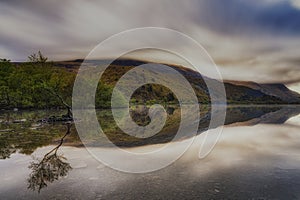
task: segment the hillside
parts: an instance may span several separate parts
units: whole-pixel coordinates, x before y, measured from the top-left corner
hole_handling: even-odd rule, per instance
[[[231,81],[228,81],[228,83],[231,83],[239,86],[243,86],[260,91],[266,94],[274,96],[279,98],[289,103],[299,103],[300,99],[300,94],[297,93],[288,89],[284,84],[277,83],[273,84],[260,84],[253,82],[232,81]]]
[[[276,96],[263,92],[263,91],[244,86],[230,83],[224,83],[226,92],[227,103],[232,104],[285,104],[290,102],[280,98],[280,96]],[[205,104],[210,103],[210,98],[209,94],[208,89],[202,76],[198,73],[190,69],[185,68],[180,66],[172,65],[168,65],[171,67],[181,73],[189,82],[192,86],[198,98],[199,102]],[[136,91],[133,97],[137,102],[148,101],[155,99],[161,99],[165,97],[170,96],[171,92],[166,88],[156,85],[145,85],[145,86]],[[136,61],[130,65],[130,61],[126,60],[127,61],[117,62],[113,63],[105,72],[102,79],[103,82],[109,85],[114,86],[119,79],[128,71],[133,68]],[[175,80],[169,80],[178,88],[182,87],[180,82]],[[215,80],[211,80],[216,82],[214,84],[223,84]],[[280,88],[274,87],[274,90],[280,90]],[[219,91],[214,91],[217,96]],[[166,100],[169,101],[173,99],[173,98]],[[222,105],[224,102],[219,101]],[[186,89],[182,88],[182,92]]]
[[[83,60],[74,60],[72,61],[67,61],[40,63],[33,63],[28,62],[20,63],[0,62],[0,109],[6,109],[19,108],[24,109],[33,108],[56,108],[63,107],[61,100],[56,96],[60,96],[66,103],[71,104],[72,90],[74,81],[78,70]],[[242,82],[228,81],[224,83],[225,85],[227,104],[291,104],[300,103],[300,95],[290,90],[282,84],[261,84],[250,82]],[[106,108],[110,107],[110,100],[113,89],[118,80],[127,72],[136,66],[147,63],[146,61],[128,60],[116,60],[105,71],[98,85],[96,96],[96,108]],[[167,88],[160,85],[153,84],[149,84],[143,86],[136,90],[131,99],[131,104],[148,104],[159,103],[178,104],[177,100],[172,92]],[[210,104],[210,98],[207,87],[201,75],[193,70],[176,65],[166,64],[181,73],[189,82],[193,88],[198,98],[200,104]],[[187,90],[180,84],[180,81],[172,80],[166,76],[166,81],[170,81],[173,85],[183,91]],[[93,61],[89,61],[87,65],[99,65],[109,62],[108,60],[97,60]],[[216,80],[208,79],[216,84],[223,84]],[[217,96],[221,93],[217,91],[213,91]],[[221,104],[226,103],[220,101]]]
[[[226,92],[227,104],[285,104],[300,103],[300,95],[290,90],[282,84],[263,84],[253,83],[253,85],[246,84],[249,82],[232,82],[224,82]],[[200,103],[210,103],[210,99],[207,87],[201,74],[190,69],[181,66],[166,64],[181,73],[187,79],[194,89]],[[102,81],[110,86],[114,86],[119,79],[129,70],[136,66],[147,63],[144,61],[132,60],[126,59],[128,60],[117,60],[113,62],[103,75]],[[169,97],[171,92],[166,88],[156,85],[146,85],[135,92],[133,98],[138,101],[144,100],[149,101],[153,99],[160,99],[169,95]],[[176,81],[172,80],[172,84],[177,84],[176,87],[182,87]],[[217,84],[223,84],[215,80],[209,79]],[[215,91],[217,95],[219,91]],[[102,62],[108,62],[107,60]],[[170,99],[166,100],[170,102]],[[223,101],[218,103],[224,103]],[[206,79],[210,78],[204,77]]]

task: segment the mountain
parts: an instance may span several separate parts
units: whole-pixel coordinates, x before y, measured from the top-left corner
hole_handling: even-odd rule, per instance
[[[194,70],[177,65],[161,63],[174,69],[183,75],[187,79],[194,89],[200,103],[206,104],[211,102],[207,86],[204,80],[208,80],[216,84],[224,84],[226,92],[227,103],[230,104],[293,104],[300,103],[300,95],[297,93],[288,89],[284,84],[261,84],[253,82],[233,81],[226,81],[223,83],[217,80],[211,79],[203,76]],[[101,81],[110,86],[113,87],[124,74],[136,66],[152,62],[138,60],[126,59],[120,59],[112,62],[103,74]],[[174,97],[169,89],[160,85],[146,85],[140,88],[134,93],[132,97],[136,103],[153,101],[153,99],[167,101],[172,101]],[[73,60],[75,61],[56,62],[55,65],[68,68],[69,70],[73,68],[76,72],[83,60]],[[97,63],[97,65],[105,64],[111,62],[108,60],[91,60],[86,63],[93,65],[93,63]],[[165,80],[170,81],[177,87],[180,88],[184,91],[185,89],[177,80]],[[214,90],[216,97],[220,92]],[[136,76],[131,78],[137,78]],[[223,101],[218,103],[224,103]]]
[[[300,101],[300,94],[297,93],[288,89],[285,85],[280,83],[270,84],[260,84],[253,82],[232,81],[228,81],[228,83],[230,83],[234,84],[238,86],[244,86],[252,89],[257,90],[269,95],[274,96],[281,99],[282,100],[289,103],[299,103]]]
[[[72,98],[72,91],[76,75],[84,60],[74,60],[70,61],[63,61],[42,63],[40,62],[26,62],[20,63],[0,62],[0,109],[39,109],[64,108],[61,99],[71,106]],[[171,64],[164,64],[182,74],[192,87],[198,99],[198,102],[202,104],[211,104],[210,94],[217,98],[216,104],[241,104],[245,105],[266,104],[300,104],[300,95],[290,90],[282,84],[260,84],[252,82],[228,81],[223,82],[206,77],[197,72],[183,66]],[[127,72],[135,67],[149,62],[145,61],[125,59],[121,59],[111,62],[108,60],[91,60],[84,62],[85,67],[92,67],[111,63],[109,67],[105,70],[97,88],[95,102],[97,108],[111,108],[111,96],[116,84],[124,74],[127,74],[131,80],[143,80],[147,74],[154,78],[158,76],[158,71],[163,74],[162,85],[154,84],[146,84],[136,90],[132,96],[130,102],[131,105],[144,104],[152,104],[156,103],[163,104],[178,104],[176,97],[172,91],[166,87],[162,86],[165,83],[170,83],[185,95],[191,94],[178,78],[173,76],[168,70],[161,68],[155,71],[148,70],[144,70],[144,74],[140,75]],[[222,92],[220,89],[223,83],[226,91],[226,103],[223,99]],[[208,81],[216,87],[209,93],[206,83]],[[87,83],[91,82],[88,77]],[[127,84],[133,84],[128,81]]]

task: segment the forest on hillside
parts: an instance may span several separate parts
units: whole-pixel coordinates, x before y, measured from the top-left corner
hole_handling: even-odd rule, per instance
[[[13,63],[9,60],[5,59],[0,59],[0,109],[7,109],[17,108],[22,109],[29,109],[34,108],[38,109],[65,108],[64,104],[71,105],[72,90],[74,81],[76,76],[76,72],[60,67],[55,66],[53,62],[48,62],[47,58],[40,52],[30,55],[27,62],[17,63]],[[111,87],[100,82],[98,88],[101,93],[97,97],[96,101],[105,108],[109,106],[108,102],[112,89]]]
[[[48,61],[48,58],[40,52],[30,55],[26,62],[12,62],[6,59],[0,59],[0,109],[55,109],[71,107],[72,99],[72,91],[74,82],[80,65],[83,60],[75,61],[74,66],[70,67],[70,62],[56,62]],[[112,63],[105,71],[101,79],[98,84],[95,100],[96,108],[111,108],[111,96],[115,85],[120,78],[127,72],[135,66],[134,63],[138,61],[121,61]],[[224,83],[226,91],[227,99],[227,104],[282,104],[287,103],[278,98],[247,87]],[[153,84],[146,84],[136,90],[132,96],[130,102],[131,105],[145,104],[149,105],[157,103],[164,104],[178,104],[177,98],[171,90],[161,85]],[[200,74],[196,72],[186,68],[173,65],[169,65],[184,75],[187,80],[191,83],[200,104],[210,104],[210,98],[207,87]],[[177,81],[173,81],[176,87],[182,87]]]

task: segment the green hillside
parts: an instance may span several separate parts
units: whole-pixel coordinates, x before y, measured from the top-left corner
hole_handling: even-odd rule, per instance
[[[10,109],[14,108],[25,109],[38,109],[63,108],[65,103],[71,105],[72,91],[74,81],[78,70],[82,60],[58,62],[46,62],[38,59],[29,62],[17,63],[13,63],[7,60],[1,60],[0,65],[0,109]],[[113,62],[103,75],[98,85],[95,104],[97,108],[106,108],[110,107],[111,94],[116,83],[127,71],[138,65],[146,63],[142,61],[128,60],[121,60]],[[230,83],[225,83],[225,86],[228,104],[286,104],[287,102],[279,98],[245,86],[237,85]],[[174,94],[167,88],[163,86],[155,84],[147,84],[136,90],[131,99],[131,104],[151,104],[155,103],[178,104],[177,100]],[[200,103],[205,104],[210,104],[210,99],[207,88],[200,74],[180,66],[168,65],[184,75],[194,89]],[[183,87],[175,80],[166,80],[171,82],[177,87]],[[186,89],[182,88],[183,92]]]

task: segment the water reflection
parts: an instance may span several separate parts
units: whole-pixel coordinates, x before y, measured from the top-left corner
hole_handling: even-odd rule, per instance
[[[165,143],[171,141],[174,137],[180,124],[181,110],[175,106],[168,106],[166,109],[168,116],[164,128],[157,134],[151,137],[144,139],[134,138],[122,132],[114,122],[114,120],[110,111],[98,111],[98,118],[102,128],[108,138],[116,145],[122,147],[128,147],[141,146],[151,144]],[[300,107],[296,106],[228,106],[226,109],[226,118],[224,124],[221,122],[210,128],[216,128],[223,125],[240,126],[249,126],[261,123],[266,124],[281,124],[290,118],[300,113]],[[150,123],[150,119],[147,114],[149,110],[149,107],[143,106],[139,106],[131,109],[131,117],[138,125],[144,126]],[[200,107],[200,120],[198,128],[198,134],[200,134],[209,128],[211,116],[211,108],[204,105]],[[184,137],[178,139],[184,139],[193,136],[187,131],[189,130],[188,126],[196,121],[192,119],[187,119],[189,122],[186,128],[186,133]],[[98,141],[99,146],[106,146],[106,144]],[[220,106],[220,109],[216,109],[216,113],[224,107]],[[196,112],[191,109],[187,112]],[[86,136],[90,139],[94,136]]]
[[[25,112],[4,112],[0,113],[0,159],[8,159],[11,154],[18,152],[23,154],[30,155],[39,147],[55,144],[59,141],[61,136],[65,130],[65,126],[61,123],[39,123],[38,121],[48,116],[55,115],[55,113],[50,113],[43,111],[27,111]],[[114,121],[112,114],[110,110],[97,110],[97,116],[103,130],[108,138],[115,144],[122,147],[131,147],[152,144],[165,143],[171,141],[176,133],[180,122],[181,113],[179,108],[175,106],[167,106],[166,109],[168,115],[165,126],[158,134],[146,139],[132,137],[122,132]],[[238,126],[248,126],[261,123],[268,124],[281,124],[290,118],[300,113],[300,106],[228,106],[226,116],[225,125]],[[141,126],[149,125],[150,119],[148,113],[149,107],[143,106],[138,106],[131,109],[131,116],[135,122]],[[200,120],[198,134],[206,131],[209,125],[211,114],[210,106],[201,106]],[[71,133],[67,140],[67,145],[70,146],[83,147],[74,127],[69,129]],[[89,140],[89,145],[106,147],[107,145],[104,141],[94,140],[95,136],[91,133],[87,133],[86,136]],[[188,131],[184,138],[190,137]],[[193,119],[189,119],[190,123],[194,123]],[[216,124],[215,128],[224,124]],[[19,123],[13,123],[16,121],[23,121]],[[55,111],[58,116],[60,111]],[[193,113],[193,110],[188,111]]]
[[[70,198],[91,199],[99,198],[110,199],[122,198],[125,194],[129,199],[139,198],[142,191],[146,191],[144,198],[153,199],[154,197],[174,199],[183,199],[189,197],[205,199],[217,199],[225,196],[231,199],[246,199],[266,197],[265,193],[272,194],[269,199],[296,199],[300,197],[299,190],[300,183],[299,170],[300,157],[299,150],[299,118],[300,106],[228,106],[224,132],[218,144],[206,161],[197,159],[200,142],[195,144],[183,158],[170,167],[154,173],[142,175],[131,175],[119,173],[105,167],[95,160],[82,148],[73,148],[82,146],[73,126],[60,123],[48,124],[38,124],[38,120],[52,114],[31,111],[33,112],[0,113],[0,152],[2,160],[0,160],[0,176],[3,183],[0,188],[0,199],[26,198],[31,199],[49,198],[56,199]],[[164,136],[171,136],[180,120],[180,109],[174,106],[169,106],[167,126],[163,131],[160,139],[147,141],[153,144],[166,142]],[[109,110],[99,110],[97,114],[99,120],[109,135],[113,136],[122,134],[112,120]],[[149,123],[149,119],[147,115],[147,107],[141,107],[137,109],[133,108],[131,115],[134,120],[141,125]],[[202,107],[200,115],[199,134],[207,129],[211,114],[209,107]],[[133,141],[122,141],[115,136],[115,142],[125,146],[139,146],[144,143]],[[39,155],[39,160],[32,161],[30,155],[34,152]],[[256,124],[284,124],[285,125],[258,125]],[[57,180],[69,174],[68,178]],[[58,153],[63,150],[65,157]],[[105,142],[97,146],[105,147]],[[106,148],[99,148],[100,153]],[[93,141],[91,136],[91,145],[95,145]],[[124,160],[125,164],[131,160]],[[19,119],[19,123],[13,122]],[[292,117],[292,121],[287,121]],[[38,147],[49,146],[42,148]]]
[[[52,150],[45,154],[42,160],[37,159],[36,161],[32,161],[28,167],[31,171],[31,172],[28,179],[27,178],[28,184],[28,189],[40,191],[47,186],[48,183],[51,183],[58,179],[67,175],[70,169],[72,169],[66,158],[61,155],[58,155],[57,151],[61,147],[63,143],[65,138],[70,134],[71,124],[67,124],[67,130],[65,134],[61,139],[59,144],[54,148]]]
[[[8,142],[4,140],[5,141],[0,140],[0,159],[5,159],[10,158],[10,155],[16,152],[16,148],[15,150],[14,148],[10,146]]]

